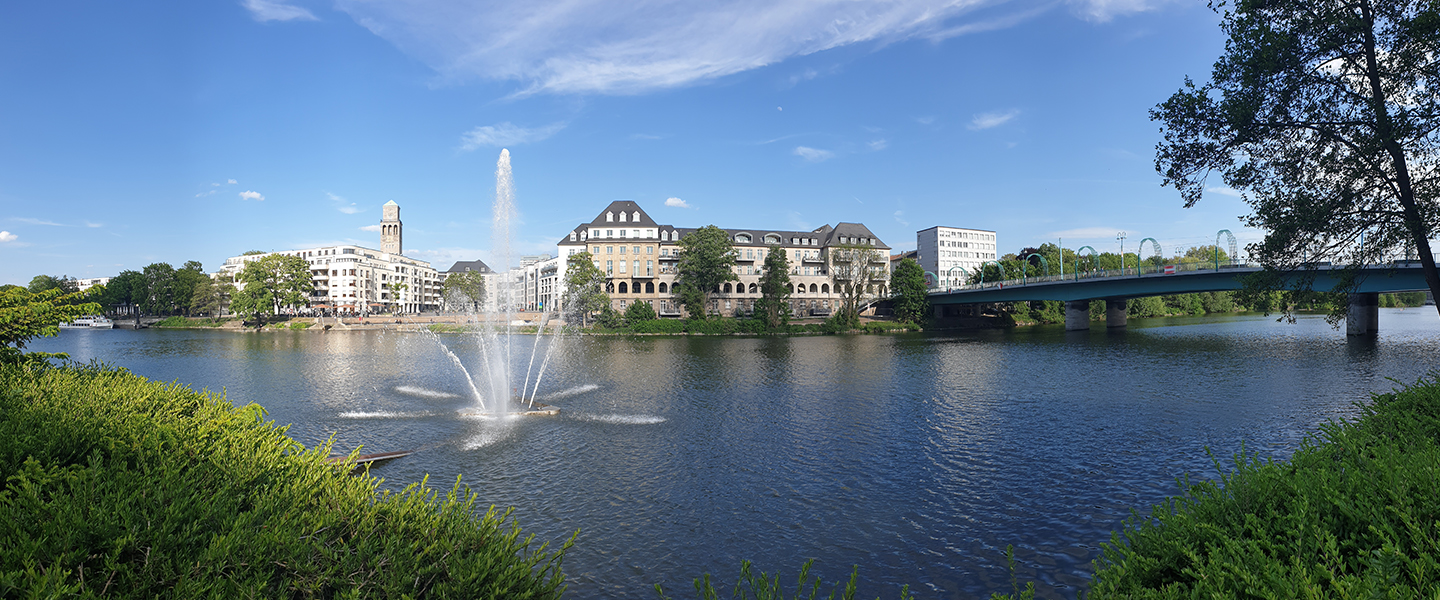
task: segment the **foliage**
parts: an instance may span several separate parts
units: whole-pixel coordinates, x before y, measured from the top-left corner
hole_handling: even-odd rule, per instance
[[[709,294],[725,282],[739,280],[734,270],[736,256],[730,239],[725,231],[713,225],[707,225],[682,236],[678,243],[681,249],[677,266],[677,277],[676,284],[680,289],[681,300],[691,318],[703,316],[709,300]]]
[[[771,576],[763,571],[757,575],[753,572],[749,561],[742,561],[740,573],[731,596],[739,600],[785,600],[787,596],[782,588],[779,574]],[[796,582],[794,595],[788,597],[797,600],[807,599],[814,600],[819,597],[822,581],[819,575],[810,576],[810,572],[814,562],[812,558],[803,564]],[[854,566],[848,581],[842,589],[838,582],[833,584],[828,599],[833,600],[839,592],[841,600],[854,600],[858,590],[858,566]],[[703,600],[717,600],[722,596],[712,583],[709,573],[694,580],[694,587],[699,598]],[[907,584],[900,589],[900,600],[908,600],[912,597]],[[661,600],[670,600],[660,585],[656,584],[654,589]]]
[[[624,315],[624,320],[626,324],[632,326],[659,318],[653,307],[649,302],[641,301],[637,300],[629,305]]]
[[[159,327],[163,328],[168,327],[188,327],[192,326],[192,321],[184,316],[177,315],[168,317],[150,325],[153,327]]]
[[[764,319],[768,328],[775,330],[788,325],[791,312],[788,301],[791,294],[791,288],[789,275],[790,269],[788,255],[784,248],[778,245],[772,245],[767,248],[759,285],[761,297],[755,301],[754,311],[757,317]]]
[[[611,329],[625,328],[626,324],[624,314],[617,311],[610,305],[606,304],[599,310],[595,320],[599,326]]]
[[[1188,208],[1200,200],[1212,173],[1218,173],[1228,187],[1242,191],[1253,212],[1245,223],[1267,231],[1264,241],[1247,248],[1270,272],[1246,283],[1259,292],[1277,289],[1284,279],[1276,274],[1310,270],[1318,260],[1358,266],[1394,251],[1418,251],[1429,288],[1440,296],[1440,281],[1429,242],[1440,224],[1440,194],[1435,166],[1440,159],[1440,57],[1440,13],[1430,0],[1359,0],[1352,2],[1300,0],[1244,0],[1229,4],[1213,2],[1229,40],[1208,82],[1198,86],[1187,78],[1183,88],[1151,112],[1152,119],[1162,122],[1165,139],[1157,148],[1156,166],[1166,185],[1177,187]],[[1352,291],[1353,283],[1341,282],[1332,292]],[[1337,325],[1344,309],[1331,314]],[[1300,279],[1308,287],[1314,277]]]
[[[894,295],[894,306],[895,316],[902,321],[920,324],[930,316],[930,306],[923,268],[912,259],[906,258],[899,263],[891,274],[890,290]]]
[[[560,564],[569,542],[553,554],[524,536],[506,513],[475,514],[476,495],[458,482],[446,494],[420,483],[397,493],[381,492],[376,477],[347,475],[348,467],[328,464],[329,444],[308,450],[263,419],[265,412],[255,404],[235,409],[222,395],[197,392],[98,367],[42,368],[0,366],[0,597],[196,598],[200,597],[333,598],[467,597],[559,598],[565,589]]]
[[[1426,297],[1424,292],[1404,292],[1393,294],[1380,294],[1379,301],[1381,307],[1416,307],[1424,305]]]
[[[265,254],[265,251],[253,250],[242,253],[242,256],[248,256]]]
[[[1217,597],[1318,597],[1351,598],[1430,596],[1440,585],[1440,534],[1433,525],[1440,517],[1435,466],[1440,460],[1440,380],[1431,379],[1391,393],[1375,395],[1356,422],[1327,424],[1308,439],[1287,463],[1266,461],[1244,452],[1236,456],[1234,468],[1215,481],[1184,483],[1184,493],[1153,508],[1149,515],[1132,517],[1121,532],[1114,533],[1099,559],[1091,597],[1166,598]]]
[[[280,254],[273,254],[246,263],[239,276],[244,287],[235,293],[232,302],[233,311],[253,319],[260,319],[266,315],[274,315],[281,306],[298,306],[306,304],[306,298],[313,289],[313,284],[308,263],[304,258]]]
[[[197,281],[193,287],[189,309],[191,314],[198,315],[206,315],[218,317],[225,302],[234,292],[234,287],[229,276],[222,275],[214,279],[206,277]]]
[[[153,263],[147,266],[141,271],[144,278],[145,291],[139,302],[141,310],[151,314],[167,314],[174,310],[175,302],[175,269],[167,263]]]
[[[484,302],[487,291],[484,274],[477,271],[463,271],[465,272],[452,273],[447,276],[442,285],[442,294],[446,301],[453,306],[472,312],[479,311]]]
[[[873,282],[882,276],[889,260],[873,246],[863,245],[842,244],[831,246],[828,250],[828,267],[833,289],[839,296],[835,312],[830,319],[836,326],[858,327],[860,307],[864,300],[873,296],[875,292]]]
[[[65,354],[37,353],[24,354],[23,349],[27,343],[35,337],[53,337],[59,332],[58,325],[89,314],[99,314],[102,308],[92,301],[97,290],[82,292],[66,292],[61,286],[34,293],[18,286],[8,286],[0,289],[0,365],[53,357],[65,358]]]
[[[75,280],[64,276],[56,277],[44,274],[33,277],[28,286],[28,290],[33,293],[37,293],[53,289],[60,289],[64,292],[68,293],[78,291],[78,285]]]
[[[595,263],[593,255],[587,252],[581,252],[568,257],[565,274],[564,301],[561,309],[566,313],[580,315],[582,326],[588,326],[590,315],[610,305],[610,299],[604,290],[606,275]]]
[[[204,281],[209,281],[209,277],[203,271],[202,264],[197,261],[188,261],[179,269],[174,272],[173,294],[175,307],[188,315],[193,302],[194,290]]]

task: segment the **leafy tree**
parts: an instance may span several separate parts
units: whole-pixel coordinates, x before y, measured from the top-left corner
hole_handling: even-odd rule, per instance
[[[762,297],[755,302],[755,315],[763,319],[767,327],[773,330],[788,324],[791,312],[788,303],[791,292],[789,273],[790,269],[788,255],[784,248],[778,245],[768,246],[763,266],[759,286]]]
[[[479,311],[484,302],[486,294],[486,286],[484,275],[477,271],[466,271],[449,274],[442,285],[442,295],[451,306],[462,307],[468,311]]]
[[[214,317],[218,315],[222,300],[217,284],[208,276],[195,283],[192,289],[189,311],[191,315],[205,315]]]
[[[58,334],[58,324],[78,317],[102,312],[101,306],[93,301],[98,293],[67,291],[61,287],[54,287],[35,293],[18,286],[7,286],[0,289],[0,363],[11,363],[48,358],[69,358],[64,353],[23,353],[24,346],[35,337],[50,337]]]
[[[656,320],[658,316],[653,307],[649,302],[641,301],[635,301],[627,307],[624,316],[625,323],[631,326],[650,321]]]
[[[64,276],[56,277],[42,274],[34,277],[29,284],[28,289],[31,293],[37,293],[53,289],[60,289],[67,293],[78,291],[78,285],[75,280],[69,278]]]
[[[610,306],[610,298],[605,292],[606,274],[595,264],[593,255],[587,252],[581,252],[568,257],[565,275],[562,311],[580,315],[582,326],[588,327],[590,315]]]
[[[896,316],[902,322],[920,323],[930,315],[930,306],[923,268],[912,259],[906,258],[899,263],[891,274],[891,290],[894,295],[894,308]]]
[[[135,324],[138,329],[140,322],[140,314],[139,305],[145,299],[147,287],[145,277],[142,273],[132,270],[126,270],[114,277],[104,286],[104,290],[99,297],[99,301],[106,307],[121,305],[128,307],[135,320]]]
[[[181,269],[175,271],[173,287],[174,302],[177,307],[188,314],[191,308],[194,291],[201,281],[209,281],[209,277],[203,271],[202,263],[196,261],[187,261]]]
[[[145,295],[140,301],[141,309],[146,312],[157,315],[173,313],[175,302],[175,269],[167,263],[153,263],[146,266],[142,271],[145,283]]]
[[[829,248],[829,270],[834,290],[840,294],[838,310],[832,318],[837,327],[852,328],[859,326],[859,309],[864,300],[874,294],[873,281],[880,278],[884,273],[887,260],[876,248],[866,245],[836,245]]]
[[[242,256],[260,255],[265,253],[264,251],[254,250],[243,252]]]
[[[711,294],[724,282],[739,280],[734,270],[736,256],[730,239],[725,231],[713,225],[707,225],[683,236],[679,241],[681,250],[677,266],[677,285],[680,289],[681,300],[692,319],[703,316]]]
[[[271,254],[260,259],[247,262],[238,278],[244,285],[233,297],[232,306],[235,311],[252,319],[260,320],[267,315],[273,315],[283,306],[298,306],[306,303],[307,297],[314,288],[308,262],[304,258],[280,254]]]
[[[1283,273],[1296,273],[1308,262],[1325,261],[1356,265],[1399,251],[1417,250],[1430,291],[1440,294],[1440,279],[1429,243],[1440,221],[1440,169],[1440,12],[1431,0],[1240,0],[1231,4],[1211,1],[1229,38],[1224,55],[1216,62],[1210,81],[1198,86],[1188,79],[1180,90],[1151,112],[1152,119],[1162,122],[1165,140],[1157,146],[1156,166],[1166,185],[1177,187],[1188,208],[1201,200],[1210,173],[1218,173],[1228,187],[1241,190],[1254,211],[1245,222],[1268,232],[1264,240],[1247,248],[1267,269],[1246,283],[1249,289],[1262,292],[1284,285]],[[1343,282],[1334,292],[1354,289]]]

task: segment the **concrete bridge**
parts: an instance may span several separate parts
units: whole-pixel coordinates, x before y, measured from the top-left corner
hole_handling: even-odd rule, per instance
[[[1258,265],[1240,263],[1218,264],[1212,262],[1162,266],[1145,266],[1123,269],[980,283],[947,290],[932,290],[929,297],[937,318],[949,316],[965,306],[989,303],[1044,300],[1065,302],[1066,330],[1086,330],[1090,328],[1089,305],[1092,300],[1106,300],[1106,326],[1112,328],[1126,326],[1126,301],[1133,297],[1240,290],[1243,276],[1262,270]],[[1348,335],[1371,335],[1378,331],[1379,293],[1428,290],[1419,261],[1398,261],[1389,264],[1364,266],[1357,277],[1359,284],[1350,297],[1347,331]],[[1302,275],[1314,273],[1313,290],[1329,290],[1338,284],[1346,268],[1321,264],[1313,272],[1293,274],[1288,284],[1293,290]]]

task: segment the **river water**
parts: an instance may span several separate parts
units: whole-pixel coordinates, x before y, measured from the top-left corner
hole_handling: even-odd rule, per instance
[[[1288,325],[1260,316],[1131,320],[1128,330],[1068,332],[1056,327],[940,334],[758,338],[676,337],[539,339],[558,344],[538,397],[563,409],[558,417],[485,420],[456,414],[475,405],[464,377],[438,344],[445,344],[467,364],[479,365],[478,345],[468,336],[389,332],[62,331],[59,337],[35,341],[30,350],[70,352],[77,360],[99,359],[153,379],[224,392],[235,404],[256,403],[307,446],[334,438],[337,451],[419,450],[371,471],[396,490],[429,474],[431,485],[447,489],[458,475],[488,503],[511,508],[525,531],[554,544],[581,530],[564,564],[572,598],[654,598],[653,584],[662,583],[672,597],[692,597],[691,579],[705,572],[732,583],[743,558],[789,582],[807,557],[828,583],[848,576],[852,564],[860,565],[862,596],[894,598],[905,582],[922,598],[972,598],[1010,589],[1003,549],[1015,545],[1020,579],[1037,581],[1042,597],[1074,597],[1088,579],[1100,546],[1130,513],[1177,492],[1177,476],[1214,477],[1209,450],[1224,463],[1242,448],[1283,460],[1321,423],[1357,414],[1354,402],[1440,368],[1440,318],[1427,309],[1381,309],[1379,339],[1353,340],[1313,316]],[[515,337],[515,354],[522,356],[536,337]]]

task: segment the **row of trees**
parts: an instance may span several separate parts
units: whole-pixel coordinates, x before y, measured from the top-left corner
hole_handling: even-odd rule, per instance
[[[674,294],[691,319],[707,318],[712,298],[724,283],[739,280],[734,268],[738,256],[726,231],[709,224],[679,239],[680,250]],[[883,271],[888,258],[871,246],[837,245],[829,247],[829,276],[838,295],[836,313],[830,318],[841,324],[856,325],[863,302],[874,293],[874,281]],[[788,253],[778,244],[767,248],[759,282],[760,298],[755,301],[754,317],[763,320],[768,328],[777,329],[787,325],[790,317],[791,269]],[[584,326],[588,326],[592,315],[610,307],[610,298],[605,292],[606,274],[595,265],[593,255],[583,252],[568,257],[565,281],[566,297],[562,305],[563,309],[580,315]]]

